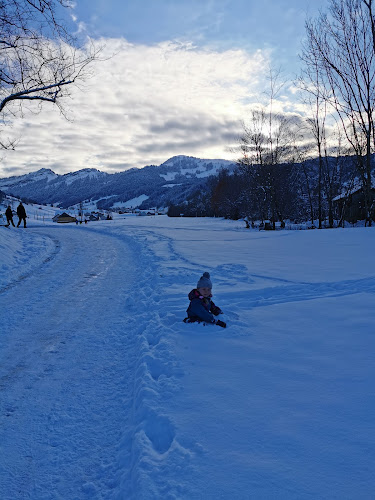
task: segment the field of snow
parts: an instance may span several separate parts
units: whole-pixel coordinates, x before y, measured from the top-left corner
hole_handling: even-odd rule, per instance
[[[82,225],[60,225],[30,218],[28,228],[0,228],[0,500],[31,499],[124,499],[246,500],[374,499],[375,484],[374,360],[375,305],[375,228],[266,232],[246,229],[241,221],[129,216]],[[214,302],[223,309],[227,328],[183,323],[189,294],[204,270],[212,274]]]

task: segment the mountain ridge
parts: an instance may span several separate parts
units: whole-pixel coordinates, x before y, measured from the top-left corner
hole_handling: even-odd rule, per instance
[[[232,171],[236,164],[228,160],[214,159],[202,159],[189,156],[179,155],[170,158],[160,165],[149,165],[138,169],[134,168],[121,172],[110,174],[94,168],[85,168],[78,171],[61,174],[57,174],[50,169],[43,168],[23,175],[0,178],[0,189],[8,194],[42,203],[56,204],[62,208],[67,208],[82,202],[90,202],[98,208],[107,209],[127,204],[132,200],[141,200],[139,207],[144,209],[148,206],[165,207],[172,203],[180,203],[206,182],[209,176],[216,175],[224,168]]]

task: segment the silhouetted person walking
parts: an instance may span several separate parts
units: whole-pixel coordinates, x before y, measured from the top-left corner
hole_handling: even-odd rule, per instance
[[[19,205],[17,208],[17,214],[19,218],[19,220],[17,226],[18,228],[20,224],[23,219],[24,224],[24,228],[26,228],[26,219],[27,217],[25,209],[21,201]]]
[[[10,226],[8,225],[12,224],[14,228],[15,226],[15,225],[13,221],[13,213],[10,205],[9,204],[5,212],[5,213],[7,220],[7,225]]]

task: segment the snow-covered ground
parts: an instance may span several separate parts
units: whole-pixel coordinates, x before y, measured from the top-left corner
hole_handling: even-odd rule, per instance
[[[245,229],[244,223],[214,219],[121,216],[112,221],[93,222],[86,225],[60,225],[33,219],[27,228],[0,228],[0,500],[89,499],[229,499],[299,499],[374,499],[375,484],[375,396],[373,386],[375,375],[375,306],[374,228],[266,232]],[[212,274],[214,301],[223,309],[228,328],[183,323],[189,293],[205,270]]]

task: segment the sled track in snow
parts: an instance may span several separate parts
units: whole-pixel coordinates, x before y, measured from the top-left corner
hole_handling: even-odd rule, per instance
[[[263,287],[257,287],[253,290],[247,290],[244,299],[239,298],[238,303],[247,308],[265,307],[279,304],[308,301],[321,298],[338,297],[363,293],[375,293],[375,276],[360,279],[326,282],[317,282],[299,281],[255,273],[248,272],[246,266],[242,265],[223,264],[208,270],[215,276],[217,285],[229,285],[225,275],[237,275],[234,285],[241,284],[252,285],[260,281],[273,283],[277,286]],[[178,253],[174,246],[174,240],[168,236],[159,234],[156,236],[153,230],[144,230],[140,237],[150,241],[156,238],[164,243],[168,253],[168,261],[181,261],[180,271],[187,276],[193,275],[192,269],[196,268],[196,275],[201,271],[201,266]],[[161,262],[166,261],[167,257],[158,257]]]
[[[251,293],[246,299],[246,303],[248,307],[262,307],[293,302],[299,302],[317,299],[321,298],[338,297],[363,293],[375,293],[375,277],[356,280],[352,280],[336,282],[303,284],[299,285],[258,289]]]

